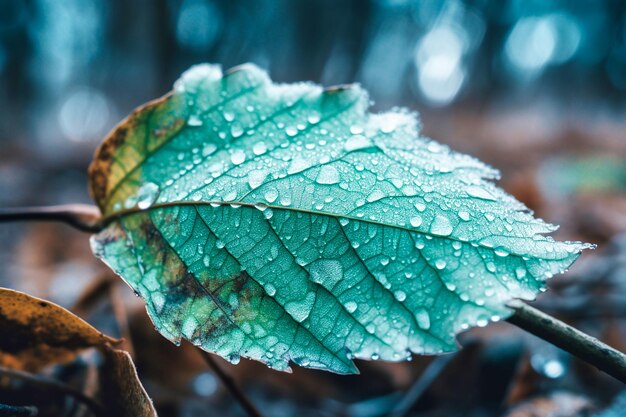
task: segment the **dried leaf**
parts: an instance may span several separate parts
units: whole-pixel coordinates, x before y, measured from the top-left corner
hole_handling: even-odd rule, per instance
[[[105,335],[71,312],[53,303],[10,289],[0,288],[0,333],[4,336],[0,337],[0,364],[12,368],[34,371],[52,363],[67,362],[74,358],[77,353],[86,348],[103,345],[107,343],[117,343],[118,341]]]
[[[107,408],[108,415],[122,417],[156,417],[157,413],[150,398],[146,392],[140,381],[135,367],[129,353],[125,351],[117,349],[113,349],[107,346],[103,350],[105,357],[105,362],[100,374],[103,402]]]
[[[576,395],[565,391],[553,393],[545,397],[538,397],[520,404],[510,410],[503,415],[506,417],[584,417],[588,416],[593,408],[593,406],[589,399],[581,395]]]

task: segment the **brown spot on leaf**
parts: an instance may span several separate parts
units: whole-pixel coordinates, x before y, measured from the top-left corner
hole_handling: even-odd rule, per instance
[[[246,283],[250,282],[251,278],[247,272],[243,271],[233,277],[233,291],[238,294],[244,294],[244,288],[246,287]]]

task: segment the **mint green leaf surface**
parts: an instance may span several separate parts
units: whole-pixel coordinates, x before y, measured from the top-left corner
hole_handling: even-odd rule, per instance
[[[545,235],[556,228],[532,217],[527,208],[491,183],[499,174],[475,159],[420,136],[416,115],[402,109],[380,114],[368,113],[369,96],[356,85],[324,89],[311,83],[273,84],[265,72],[250,64],[222,73],[218,66],[202,65],[189,69],[176,83],[173,92],[135,112],[112,132],[100,148],[89,171],[92,194],[108,222],[107,228],[92,238],[92,249],[145,300],[149,314],[160,333],[177,344],[183,339],[235,362],[244,357],[259,360],[276,369],[288,370],[290,363],[342,373],[357,373],[353,359],[407,360],[412,353],[435,354],[457,350],[455,335],[465,329],[509,316],[505,303],[514,298],[533,299],[553,274],[563,272],[588,244],[555,241]]]

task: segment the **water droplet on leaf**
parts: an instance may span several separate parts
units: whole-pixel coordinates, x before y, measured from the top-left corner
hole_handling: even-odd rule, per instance
[[[245,153],[243,150],[237,149],[232,151],[230,158],[231,158],[231,162],[235,165],[239,165],[245,161],[246,157]]]
[[[190,126],[195,127],[204,125],[202,120],[199,116],[195,115],[193,115],[188,118],[187,123]]]
[[[264,154],[267,150],[267,146],[266,146],[265,142],[261,141],[256,143],[253,145],[253,153],[256,155],[260,155]]]
[[[415,313],[415,318],[418,325],[421,329],[427,330],[430,328],[431,324],[430,316],[427,310],[423,308],[419,308]]]
[[[321,167],[316,180],[320,184],[337,184],[340,180],[339,173],[335,167],[331,165],[325,165]]]
[[[417,227],[421,225],[422,224],[422,220],[421,216],[415,215],[410,219],[410,223],[413,227]]]
[[[160,189],[158,185],[151,182],[149,182],[142,185],[138,191],[137,198],[137,207],[142,210],[150,207],[154,202],[157,199]]]
[[[432,234],[443,236],[447,236],[451,234],[453,230],[453,228],[448,217],[437,214],[434,219],[431,225],[430,230]]]
[[[271,189],[265,192],[265,198],[269,203],[273,203],[278,197],[278,193],[275,189]]]

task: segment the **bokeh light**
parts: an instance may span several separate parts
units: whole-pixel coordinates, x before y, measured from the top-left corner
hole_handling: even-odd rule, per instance
[[[213,44],[220,30],[220,19],[219,12],[213,4],[207,1],[201,0],[185,0],[181,6],[176,23],[176,37],[181,46],[198,51],[205,50]]]
[[[104,134],[106,128],[109,124],[110,110],[111,105],[105,95],[100,91],[88,88],[83,88],[72,92],[67,96],[60,109],[58,116],[59,125],[64,136],[73,141],[78,142],[88,140],[99,140],[100,136]]]
[[[579,46],[581,39],[580,29],[576,21],[571,17],[565,14],[549,14],[538,17],[526,17],[519,20],[508,35],[505,46],[505,57],[511,65],[512,69],[522,74],[531,76],[537,74],[547,66],[553,64],[562,64],[572,58]]]
[[[434,28],[425,35],[418,44],[415,55],[415,63],[418,75],[418,85],[425,98],[434,105],[445,105],[452,101],[459,92],[466,77],[465,69],[462,63],[463,55],[467,49],[467,35],[462,29],[447,25]]]

